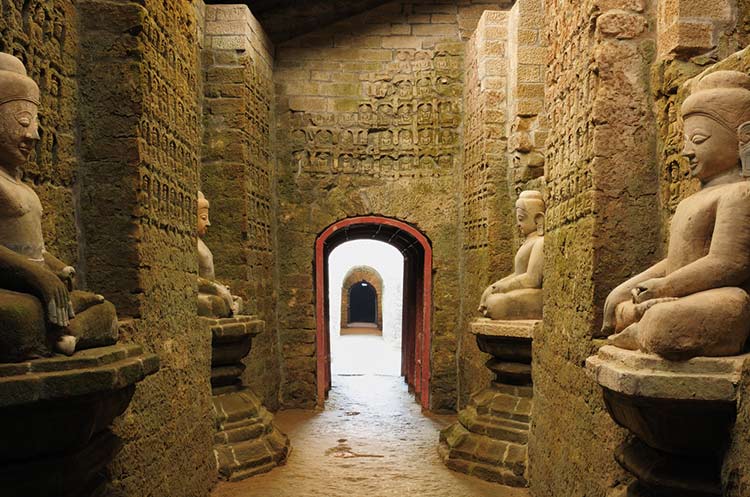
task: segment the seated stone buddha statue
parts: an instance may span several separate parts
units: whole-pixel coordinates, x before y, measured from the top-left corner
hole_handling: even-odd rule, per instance
[[[514,273],[490,285],[483,293],[478,310],[486,317],[497,320],[542,319],[543,253],[545,203],[541,193],[537,191],[523,191],[516,202],[516,216],[518,228],[525,240],[516,254],[514,262]]]
[[[28,76],[20,60],[6,53],[0,53],[0,362],[20,361],[49,355],[51,350],[70,355],[76,350],[114,344],[117,339],[117,320],[114,306],[101,296],[75,289],[75,270],[46,251],[42,231],[42,206],[39,198],[33,189],[22,181],[23,169],[39,138],[37,115],[39,103],[39,88]]]
[[[691,175],[699,180],[702,189],[679,203],[671,223],[667,258],[615,288],[607,298],[604,312],[603,333],[618,332],[608,339],[615,346],[657,354],[669,360],[684,360],[697,356],[729,356],[743,352],[750,328],[750,299],[747,292],[750,281],[750,184],[740,174],[741,129],[750,121],[750,76],[732,71],[716,71],[697,81],[681,109],[684,122],[684,156],[688,159]]]
[[[240,314],[243,307],[243,302],[241,298],[231,294],[228,287],[216,281],[213,258],[210,250],[202,239],[210,225],[209,212],[210,205],[202,192],[198,192],[198,219],[197,223],[199,268],[198,289],[198,314],[203,317],[224,318]]]

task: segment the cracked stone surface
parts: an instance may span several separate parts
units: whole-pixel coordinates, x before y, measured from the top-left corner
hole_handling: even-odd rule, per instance
[[[439,430],[456,420],[454,416],[424,415],[400,377],[371,374],[334,376],[334,384],[324,411],[295,410],[283,411],[276,415],[276,425],[291,437],[294,448],[286,465],[267,473],[236,483],[220,483],[211,497],[350,497],[354,495],[372,497],[404,497],[408,496],[443,497],[529,497],[528,491],[486,482],[451,471],[442,464],[437,452]]]

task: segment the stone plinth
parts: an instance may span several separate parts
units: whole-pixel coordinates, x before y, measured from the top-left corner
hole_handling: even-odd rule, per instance
[[[724,452],[729,442],[730,429],[735,419],[738,390],[742,369],[750,354],[730,357],[700,357],[681,362],[667,361],[655,355],[604,345],[597,354],[587,359],[586,366],[603,389],[605,403],[612,418],[635,435],[617,449],[615,456],[620,465],[638,478],[629,495],[638,496],[669,497],[673,496],[694,497],[722,496],[720,472]]]
[[[201,318],[209,327],[212,335],[212,371],[211,378],[216,429],[214,450],[220,475],[224,479],[235,481],[266,472],[285,462],[290,449],[289,439],[273,425],[273,415],[266,410],[253,392],[242,384],[241,375],[245,368],[242,360],[250,352],[253,338],[264,330],[265,322],[253,316],[237,316],[232,318],[217,319]]]
[[[109,430],[113,420],[125,411],[133,395],[137,383],[159,369],[159,358],[153,354],[146,354],[137,345],[116,345],[77,352],[73,357],[58,357],[11,364],[0,364],[0,424],[3,428],[0,449],[0,494],[10,497],[81,497],[113,495],[107,486],[104,470],[120,449],[121,441]]]
[[[493,356],[485,364],[496,376],[489,386],[473,396],[466,408],[459,412],[458,421],[441,432],[439,451],[446,465],[451,469],[491,481],[518,487],[527,486],[526,476],[527,446],[533,397],[531,373],[531,346],[533,334],[541,329],[541,321],[536,320],[508,321],[495,321],[487,319],[480,319],[471,323],[471,331],[476,337],[480,350]]]

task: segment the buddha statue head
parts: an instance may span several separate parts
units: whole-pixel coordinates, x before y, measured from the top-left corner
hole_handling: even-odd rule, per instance
[[[197,233],[199,237],[203,237],[207,234],[207,229],[211,224],[209,218],[209,211],[210,203],[205,197],[203,193],[199,191],[198,193],[197,212],[198,210],[197,225]]]
[[[0,167],[9,172],[18,172],[28,159],[36,141],[39,140],[37,116],[40,93],[37,85],[27,74],[22,62],[18,58],[6,53],[0,53]]]
[[[690,160],[690,175],[705,183],[726,172],[735,170],[739,173],[741,138],[740,128],[750,120],[750,76],[738,71],[717,71],[707,75],[696,82],[689,97],[684,102],[681,110],[684,121],[684,143],[683,155]]]
[[[526,237],[535,232],[540,235],[544,235],[544,221],[545,205],[541,192],[532,190],[522,191],[516,203],[516,215],[517,225],[522,235]]]

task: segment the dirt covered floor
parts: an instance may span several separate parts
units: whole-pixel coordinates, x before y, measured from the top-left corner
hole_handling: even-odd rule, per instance
[[[277,425],[292,439],[293,451],[287,464],[268,473],[240,482],[219,484],[213,493],[213,497],[527,497],[526,489],[513,489],[489,483],[450,471],[442,463],[437,455],[438,431],[456,418],[449,416],[425,416],[408,391],[401,377],[373,374],[334,375],[334,385],[323,412],[296,410],[283,411],[276,416]]]

